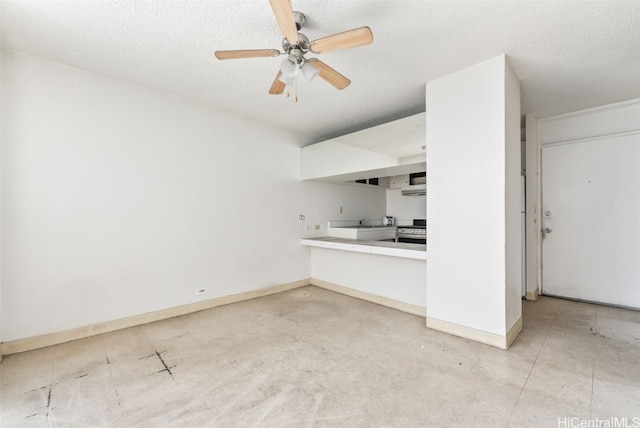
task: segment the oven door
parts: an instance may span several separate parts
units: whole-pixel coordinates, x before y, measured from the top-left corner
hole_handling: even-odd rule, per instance
[[[397,242],[406,243],[412,243],[426,245],[426,238],[405,237],[400,236],[397,238]]]

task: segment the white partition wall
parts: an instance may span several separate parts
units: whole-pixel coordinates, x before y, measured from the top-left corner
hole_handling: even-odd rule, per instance
[[[428,226],[427,326],[436,329],[506,349],[521,329],[521,240],[520,217],[520,110],[519,81],[503,55],[427,84],[426,93],[427,127],[427,212]]]

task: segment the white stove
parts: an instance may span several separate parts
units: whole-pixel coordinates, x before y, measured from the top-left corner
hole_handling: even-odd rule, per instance
[[[413,219],[413,225],[403,226],[397,226],[397,238],[398,242],[426,244],[426,219]]]

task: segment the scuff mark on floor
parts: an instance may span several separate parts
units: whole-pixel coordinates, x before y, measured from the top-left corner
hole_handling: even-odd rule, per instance
[[[48,421],[49,411],[51,410],[50,406],[51,404],[52,388],[53,384],[50,384],[49,387],[47,401],[46,408],[47,410],[46,417]]]
[[[40,390],[46,389],[47,387],[48,386],[44,386],[39,388],[37,388],[26,392],[23,394],[26,394]]]
[[[176,367],[176,365],[170,366],[168,366],[162,357],[161,354],[166,352],[166,350],[161,352],[155,351],[154,353],[141,358],[141,359],[153,357],[153,356],[157,356],[160,361],[164,367],[165,368],[156,372],[157,373],[167,372],[171,377],[174,381],[175,379],[173,373],[171,369]]]
[[[114,390],[118,404],[118,406],[121,410],[122,407],[119,394],[117,390],[117,388],[114,389]]]
[[[606,336],[597,331],[594,327],[590,327],[590,331],[592,335],[603,338],[608,339],[610,338]]]
[[[110,361],[105,348],[105,357],[109,372],[110,379],[113,383],[114,379],[112,368],[110,365]],[[121,411],[122,407],[122,406],[119,395],[117,385],[114,385],[113,391],[114,391],[118,405],[118,407]]]
[[[172,378],[173,379],[174,379],[173,372],[172,374],[171,368],[175,368],[176,366],[174,365],[170,367],[168,366],[167,365],[161,355],[156,350],[156,354],[165,368],[166,369],[161,370],[156,373],[159,373],[165,371],[167,371]]]
[[[26,416],[25,419],[31,418],[32,417],[37,416],[37,413],[33,413],[33,414]]]
[[[82,375],[76,376],[75,379],[83,378],[84,377],[88,376],[88,374],[84,374]]]

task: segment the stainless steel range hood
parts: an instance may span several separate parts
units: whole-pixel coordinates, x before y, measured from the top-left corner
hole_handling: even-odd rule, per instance
[[[421,184],[419,185],[414,185],[408,186],[401,188],[401,192],[402,196],[422,196],[426,195],[426,184]]]

